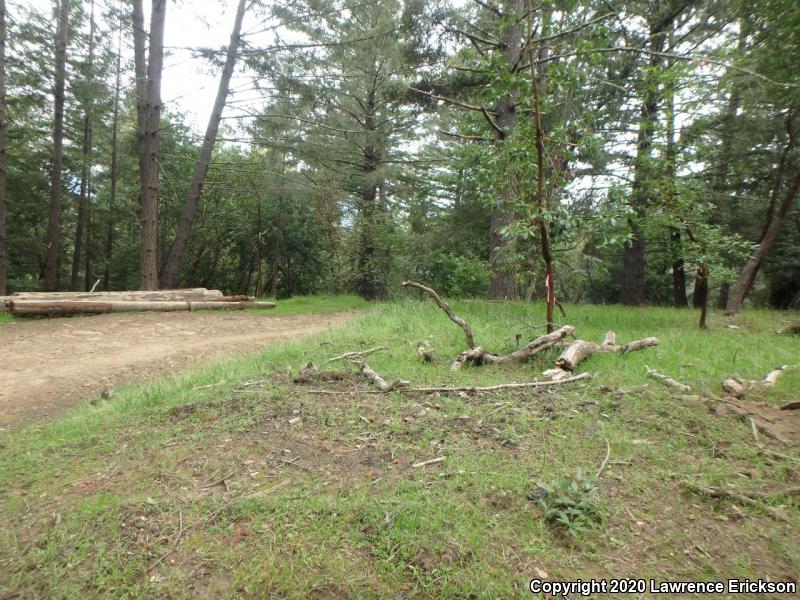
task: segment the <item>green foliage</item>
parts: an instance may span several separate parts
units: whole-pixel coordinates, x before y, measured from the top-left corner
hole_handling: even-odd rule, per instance
[[[582,467],[578,467],[575,476],[566,476],[558,478],[547,484],[539,484],[543,492],[543,497],[538,502],[543,518],[552,526],[562,531],[567,535],[573,538],[585,533],[595,527],[602,517],[601,506],[595,477],[587,473]]]

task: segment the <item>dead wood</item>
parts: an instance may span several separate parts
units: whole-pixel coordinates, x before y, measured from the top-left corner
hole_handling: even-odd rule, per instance
[[[265,302],[236,302],[214,301],[116,301],[60,300],[22,300],[12,299],[7,302],[10,313],[18,315],[47,315],[98,314],[116,312],[142,312],[157,311],[161,312],[207,310],[241,310],[247,308],[273,308],[276,304]]]
[[[465,335],[468,348],[471,349],[475,347],[474,337],[471,329],[466,322],[455,314],[447,303],[433,289],[413,281],[405,281],[401,284],[405,287],[412,287],[420,290],[428,294],[434,301],[447,315],[452,321],[461,327]]]
[[[774,519],[786,523],[789,519],[785,514],[775,508],[740,493],[732,492],[719,488],[698,486],[699,485],[684,481],[682,485],[692,492],[714,498],[728,498],[736,500],[741,503],[759,509]]]
[[[683,392],[690,392],[691,388],[689,385],[681,383],[665,375],[652,370],[646,365],[645,366],[648,376],[661,382],[665,385],[679,390]]]
[[[384,346],[377,346],[366,350],[360,351],[347,352],[343,354],[327,359],[326,363],[327,362],[334,362],[340,360],[348,359],[366,355],[374,352],[388,349]]]
[[[790,401],[780,406],[781,410],[799,410],[800,408],[800,400],[796,400],[794,401]]]
[[[545,371],[545,376],[553,380],[563,379],[567,374],[575,369],[578,364],[596,352],[618,352],[625,353],[638,350],[658,344],[658,339],[653,337],[633,341],[623,345],[616,345],[616,335],[612,330],[605,334],[603,341],[599,344],[583,340],[576,340],[569,344],[555,361],[556,368]]]
[[[722,388],[727,395],[737,398],[742,398],[750,392],[754,390],[772,387],[785,372],[789,365],[784,365],[767,373],[762,380],[744,380],[734,377],[723,381]]]
[[[555,331],[540,337],[530,342],[524,347],[507,355],[498,356],[490,353],[480,346],[461,353],[451,366],[451,370],[457,370],[468,364],[478,365],[485,364],[499,364],[522,361],[556,345],[566,337],[574,334],[575,328],[567,325]]]
[[[373,381],[376,386],[382,392],[387,392],[406,387],[409,385],[409,382],[404,380],[396,380],[390,383],[385,380],[366,363],[362,361],[355,360],[351,362],[360,369],[361,374]]]
[[[778,333],[783,334],[800,334],[800,321],[791,324],[779,331]]]
[[[570,383],[595,376],[590,373],[581,373],[581,374],[556,381],[540,381],[517,383],[509,383],[490,386],[478,387],[474,386],[432,387],[407,387],[400,391],[407,392],[412,392],[431,393],[438,392],[442,393],[455,392],[466,392],[471,393],[499,391],[505,390],[544,387],[549,387],[554,385]]]

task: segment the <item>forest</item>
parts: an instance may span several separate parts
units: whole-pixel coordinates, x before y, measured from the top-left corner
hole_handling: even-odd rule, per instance
[[[800,38],[800,13],[792,0],[585,0],[545,1],[299,0],[287,3],[243,0],[219,8],[231,37],[228,46],[181,48],[215,77],[216,98],[204,132],[191,125],[176,103],[163,101],[160,87],[174,49],[164,34],[172,5],[169,1],[60,0],[39,5],[20,2],[0,7],[0,294],[34,290],[113,290],[208,286],[233,294],[280,297],[353,291],[368,300],[401,296],[400,281],[414,278],[450,296],[548,301],[549,306],[579,302],[719,307],[735,315],[745,302],[785,309],[800,303],[800,213],[795,202],[800,182],[800,152],[796,144],[800,87],[796,61]]]

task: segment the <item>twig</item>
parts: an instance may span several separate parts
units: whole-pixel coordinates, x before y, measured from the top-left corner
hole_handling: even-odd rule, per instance
[[[194,386],[192,389],[195,390],[205,389],[219,386],[224,384],[226,380],[221,380],[221,381],[214,383]]]
[[[599,479],[600,476],[608,463],[610,456],[610,445],[608,439],[604,438],[606,449],[606,453],[604,458],[597,472],[596,471],[595,479]]]
[[[412,468],[417,468],[422,467],[433,464],[442,462],[446,460],[446,457],[443,456],[419,462],[412,464]]]
[[[448,316],[451,320],[462,328],[465,334],[467,345],[469,349],[476,348],[472,331],[468,324],[462,319],[453,313],[450,307],[439,295],[436,291],[420,283],[412,281],[405,281],[401,283],[405,287],[414,287],[428,294],[434,301]]]
[[[427,393],[440,392],[444,393],[451,392],[487,392],[511,389],[516,389],[542,387],[546,387],[573,382],[588,378],[595,376],[587,371],[578,375],[567,378],[554,381],[539,381],[519,383],[509,383],[483,387],[467,386],[445,387],[412,387],[404,388],[399,391],[406,392],[418,392]]]
[[[362,351],[349,352],[327,359],[326,363],[327,362],[334,362],[340,360],[356,357],[363,356],[378,351],[388,349],[384,346],[378,346]]]
[[[774,508],[740,493],[730,492],[719,488],[705,487],[685,481],[681,484],[691,491],[714,498],[728,498],[737,500],[741,503],[758,509],[764,512],[774,519],[783,522],[790,521],[786,515]]]
[[[759,441],[758,429],[754,420],[751,416],[749,420],[751,431],[755,441],[758,443]]]
[[[646,364],[645,367],[648,376],[659,381],[665,385],[687,393],[691,391],[691,387],[689,385],[681,383],[665,375],[652,370]]]
[[[793,486],[787,488],[766,492],[750,492],[743,494],[746,496],[753,499],[768,498],[780,495],[796,495],[800,494],[800,486]]]
[[[215,480],[212,482],[205,483],[200,486],[201,489],[206,489],[220,484],[224,484],[228,478],[236,473],[236,470],[234,469],[219,479]]]
[[[102,279],[98,278],[92,287],[89,293],[93,293],[99,284],[101,280]]]
[[[758,451],[762,454],[773,457],[800,463],[800,458],[795,457],[782,453],[766,448],[759,448]]]

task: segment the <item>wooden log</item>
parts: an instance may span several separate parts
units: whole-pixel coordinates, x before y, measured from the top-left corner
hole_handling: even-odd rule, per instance
[[[233,295],[227,296],[222,296],[222,301],[231,302],[254,302],[256,297],[244,295]]]
[[[371,380],[381,392],[387,392],[409,386],[409,382],[404,380],[397,380],[391,383],[385,380],[366,363],[362,361],[353,360],[352,363],[359,368],[362,374],[363,375]]]
[[[97,314],[114,312],[167,311],[222,310],[239,310],[247,308],[272,308],[276,305],[272,303],[206,301],[130,301],[92,302],[83,300],[53,301],[13,300],[8,303],[11,314],[22,315],[59,315],[82,314]]]
[[[224,301],[224,296],[220,290],[209,290],[205,288],[192,288],[190,289],[143,291],[139,290],[102,292],[21,292],[7,298],[12,300],[53,301],[73,301],[82,300],[96,302],[134,301]]]

